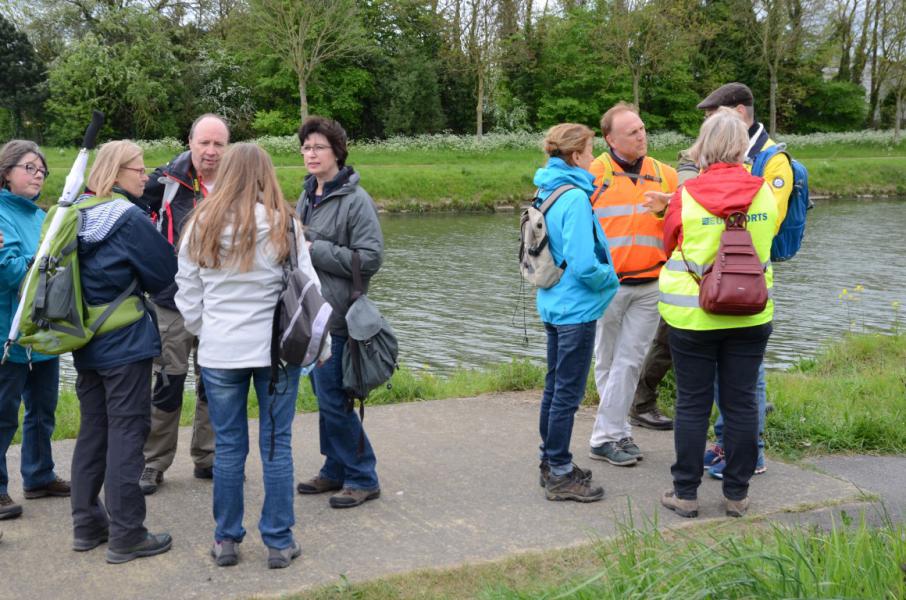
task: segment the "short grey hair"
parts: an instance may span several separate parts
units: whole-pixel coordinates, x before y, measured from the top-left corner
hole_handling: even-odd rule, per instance
[[[691,157],[700,169],[704,169],[715,163],[742,163],[745,159],[749,142],[747,127],[738,113],[731,108],[720,107],[710,116],[702,124],[698,138],[690,150]]]
[[[36,154],[43,164],[45,170],[47,170],[47,162],[39,147],[35,142],[28,140],[21,140],[15,139],[9,141],[0,148],[0,188],[6,188],[8,182],[7,175],[13,167],[17,166],[23,157],[30,153]]]
[[[204,119],[211,118],[218,120],[223,124],[226,129],[228,136],[227,135],[229,141],[231,133],[229,125],[225,118],[215,113],[204,113],[195,119],[191,125],[188,137],[189,142],[193,139],[198,124]]]

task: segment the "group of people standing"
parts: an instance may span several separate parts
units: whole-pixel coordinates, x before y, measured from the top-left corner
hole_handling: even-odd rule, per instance
[[[263,465],[265,498],[259,525],[269,568],[285,568],[302,550],[293,536],[293,495],[333,492],[328,503],[335,508],[355,507],[380,495],[374,451],[343,389],[341,360],[347,337],[344,315],[352,300],[353,252],[358,252],[364,289],[382,264],[383,240],[376,207],[349,164],[346,133],[337,122],[319,117],[308,118],[297,132],[307,173],[295,214],[284,198],[270,156],[256,144],[229,144],[229,126],[221,116],[205,113],[191,125],[188,150],[147,176],[141,147],[125,139],[100,146],[83,193],[73,206],[82,212],[77,241],[84,303],[91,306],[114,302],[121,294],[132,297],[140,317],[96,337],[73,353],[81,418],[69,483],[56,476],[50,445],[59,385],[59,359],[12,346],[8,361],[0,367],[0,519],[20,517],[23,508],[9,494],[5,455],[18,427],[19,404],[25,402],[21,465],[25,498],[71,495],[74,551],[88,551],[107,543],[106,562],[119,563],[168,551],[173,543],[169,534],[147,532],[145,495],[156,493],[175,457],[179,420],[190,358],[194,355],[196,398],[191,451],[196,479],[213,479],[214,540],[210,554],[219,566],[236,565],[243,537],[245,462],[249,448],[247,401],[250,386],[254,385],[262,418],[258,438]],[[48,173],[45,157],[33,142],[14,140],[0,148],[0,327],[8,328],[18,304],[19,289],[37,250],[44,213],[36,204]],[[274,367],[271,352],[272,321],[278,297],[293,264],[307,275],[333,309],[329,336],[315,365]],[[300,377],[309,373],[318,402],[323,466],[318,475],[293,487],[292,426]]]
[[[565,269],[558,284],[538,291],[536,304],[547,333],[547,373],[540,414],[541,483],[549,500],[599,501],[604,489],[592,483],[592,472],[573,463],[569,447],[574,415],[582,399],[592,359],[599,404],[590,442],[589,457],[622,467],[633,466],[643,460],[643,453],[632,437],[631,425],[674,430],[676,461],[671,469],[675,485],[662,496],[661,504],[685,517],[698,516],[697,492],[704,470],[722,481],[727,515],[740,516],[747,511],[749,478],[766,470],[762,436],[766,407],[763,359],[773,316],[773,301],[755,316],[713,315],[699,306],[697,279],[714,263],[727,215],[745,212],[754,247],[763,265],[769,293],[773,282],[770,254],[772,239],[783,221],[793,184],[792,164],[784,152],[770,158],[761,177],[750,174],[753,159],[775,143],[755,119],[753,94],[747,86],[736,82],[719,87],[698,105],[706,117],[694,146],[681,153],[677,170],[648,156],[645,126],[635,106],[620,102],[604,113],[600,124],[609,150],[595,159],[592,150],[593,131],[583,125],[565,123],[549,129],[544,143],[549,162],[535,174],[539,203],[562,185],[572,185],[548,210],[546,221],[553,260]],[[664,416],[656,407],[657,385],[673,364],[677,383],[675,422]],[[715,429],[717,440],[706,450],[710,415],[715,402],[720,413]]]

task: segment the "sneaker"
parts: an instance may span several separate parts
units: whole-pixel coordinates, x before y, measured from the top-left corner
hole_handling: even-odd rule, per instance
[[[715,479],[722,480],[723,478],[723,471],[726,466],[725,460],[721,459],[719,462],[709,468],[708,471],[709,476]],[[753,474],[757,475],[765,473],[767,469],[766,466],[764,454],[760,452],[756,463],[756,467]]]
[[[632,437],[627,437],[621,439],[617,444],[620,449],[631,456],[633,456],[639,461],[643,460],[643,455],[638,445],[635,444]]]
[[[698,516],[699,507],[698,500],[685,500],[677,497],[674,490],[671,489],[664,492],[661,498],[661,505],[673,511],[678,515],[685,518],[694,518]]]
[[[141,542],[129,548],[120,551],[116,551],[108,547],[106,554],[106,561],[111,564],[119,564],[131,561],[137,558],[153,556],[164,553],[170,550],[172,545],[172,538],[168,533],[154,534],[148,533],[145,539]]]
[[[27,499],[34,499],[48,496],[63,497],[69,497],[71,493],[70,483],[55,475],[54,480],[43,486],[31,489],[26,489],[23,496]]]
[[[203,467],[196,465],[193,470],[193,474],[196,479],[206,479],[208,480],[213,479],[213,466]]]
[[[724,454],[723,447],[719,444],[715,443],[705,451],[703,465],[706,470],[715,465],[723,460]]]
[[[592,486],[589,480],[585,479],[581,471],[575,468],[567,474],[560,476],[550,475],[546,483],[545,494],[547,500],[556,501],[572,500],[585,503],[598,501],[604,498],[604,489],[599,486]]]
[[[324,492],[341,490],[343,486],[341,481],[323,478],[320,474],[306,481],[298,483],[296,487],[298,493],[304,495],[325,493]]]
[[[85,538],[74,538],[73,540],[72,549],[77,552],[82,552],[89,551],[108,541],[109,534],[107,530],[103,530],[102,532],[93,537]]]
[[[301,555],[301,548],[298,542],[294,541],[292,546],[282,549],[272,548],[268,547],[268,568],[271,569],[287,568],[293,560]]]
[[[661,413],[656,406],[651,411],[640,413],[630,413],[629,420],[631,424],[637,426],[654,430],[673,430],[673,420]]]
[[[220,541],[215,541],[212,546],[211,551],[211,555],[214,559],[217,565],[223,567],[236,565],[238,562],[238,554],[235,541],[227,539]]]
[[[22,506],[13,501],[9,495],[4,493],[5,494],[0,494],[0,520],[5,519],[10,519],[18,517],[22,514]]]
[[[331,496],[328,502],[332,508],[349,508],[358,506],[369,500],[380,498],[380,488],[364,489],[344,487],[337,493]]]
[[[545,487],[550,475],[550,470],[549,463],[543,459],[539,465],[540,474],[539,472],[539,483],[542,488]],[[590,469],[584,469],[572,462],[573,469],[578,471],[581,476],[586,482],[592,479],[592,473]]]
[[[589,457],[595,460],[602,460],[617,466],[633,466],[638,462],[638,458],[621,449],[618,442],[606,442],[602,445],[597,447],[593,446],[590,448]]]
[[[154,494],[163,481],[163,472],[151,467],[145,467],[140,479],[139,484],[143,494],[148,495]]]
[[[726,507],[726,516],[738,518],[744,516],[748,509],[750,502],[748,497],[744,498],[741,500],[735,501],[725,497]]]

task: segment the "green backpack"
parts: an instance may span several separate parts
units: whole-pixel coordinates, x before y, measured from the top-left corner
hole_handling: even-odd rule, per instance
[[[47,255],[31,267],[32,272],[26,279],[28,286],[21,291],[20,302],[24,303],[19,330],[21,334],[16,343],[37,352],[53,355],[63,354],[87,345],[94,336],[124,327],[141,319],[145,313],[144,302],[134,293],[138,286],[137,279],[111,303],[100,305],[87,305],[83,299],[78,256],[78,238],[84,211],[113,200],[118,197],[102,198],[89,197],[69,206],[56,205],[51,208],[42,226],[42,241],[57,211],[65,210],[59,230],[50,243]]]

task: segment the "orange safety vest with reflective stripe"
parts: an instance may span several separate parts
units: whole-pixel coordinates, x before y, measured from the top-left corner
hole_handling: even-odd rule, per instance
[[[678,186],[676,170],[650,157],[645,157],[639,174],[626,173],[606,152],[594,160],[589,169],[594,176],[596,190],[592,196],[593,208],[605,233],[614,263],[614,267],[621,282],[633,279],[653,279],[658,277],[661,267],[666,261],[663,245],[663,219],[643,207],[645,191],[674,192]]]

